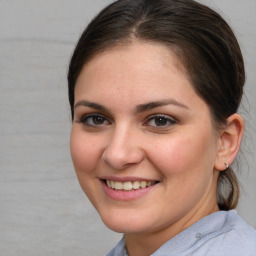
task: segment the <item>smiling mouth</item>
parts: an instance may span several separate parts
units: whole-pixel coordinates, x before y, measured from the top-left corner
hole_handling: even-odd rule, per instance
[[[152,186],[158,183],[158,181],[128,181],[124,182],[109,180],[104,180],[105,184],[110,188],[117,190],[129,191],[133,190],[144,189],[144,188]]]

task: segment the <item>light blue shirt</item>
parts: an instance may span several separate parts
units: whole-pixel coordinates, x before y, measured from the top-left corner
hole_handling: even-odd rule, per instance
[[[239,216],[235,210],[229,211],[219,211],[203,218],[167,242],[150,256],[186,256],[190,255],[197,256],[256,256],[256,231],[250,226]],[[127,256],[125,246],[125,241],[123,238],[106,256]]]

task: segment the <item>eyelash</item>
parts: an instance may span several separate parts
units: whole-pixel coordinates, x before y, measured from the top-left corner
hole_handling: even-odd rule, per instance
[[[157,115],[153,115],[149,116],[143,124],[143,126],[147,126],[161,129],[167,128],[177,123],[178,122],[174,119],[166,115],[160,114],[155,114]],[[81,123],[86,126],[91,127],[100,127],[111,124],[111,122],[103,115],[95,113],[93,113],[91,114],[85,115],[81,117],[78,121],[80,123]],[[160,119],[157,121],[164,122],[163,125],[157,125],[156,122],[157,119]],[[96,124],[95,122],[97,117],[98,118],[100,119],[97,121],[102,121],[102,123],[101,123]],[[154,121],[155,125],[149,124],[152,121]],[[94,123],[90,123],[90,121],[92,122]]]
[[[149,117],[146,121],[144,125],[146,126],[150,126],[160,128],[166,128],[171,126],[177,123],[177,121],[170,117],[166,115],[160,114],[156,114],[158,115],[153,115]],[[161,125],[157,125],[156,122],[157,119],[163,119],[161,120],[167,123],[168,124]],[[150,125],[147,123],[154,120],[156,121],[154,121],[156,125]]]
[[[93,127],[97,127],[102,126],[107,124],[97,124],[93,123],[95,124],[90,124],[88,120],[91,119],[92,122],[95,122],[96,118],[98,118],[102,119],[103,122],[106,122],[107,120],[108,124],[107,125],[111,123],[109,120],[102,115],[98,114],[94,113],[96,114],[91,114],[85,115],[80,118],[78,122],[84,124],[86,126]]]

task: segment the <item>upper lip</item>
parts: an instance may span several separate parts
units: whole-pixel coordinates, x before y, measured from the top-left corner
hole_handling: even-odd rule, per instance
[[[102,177],[98,177],[102,180],[108,180],[120,182],[135,181],[157,181],[159,180],[153,179],[139,177],[129,176],[121,177],[123,176],[100,176]]]

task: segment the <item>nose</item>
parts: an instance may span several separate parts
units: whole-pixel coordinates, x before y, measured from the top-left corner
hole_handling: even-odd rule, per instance
[[[102,157],[105,162],[109,164],[112,168],[120,170],[125,169],[132,165],[140,163],[144,157],[144,152],[140,146],[140,142],[139,136],[136,132],[132,130],[127,127],[122,127],[124,128],[115,129],[111,135],[107,145],[103,153]]]

